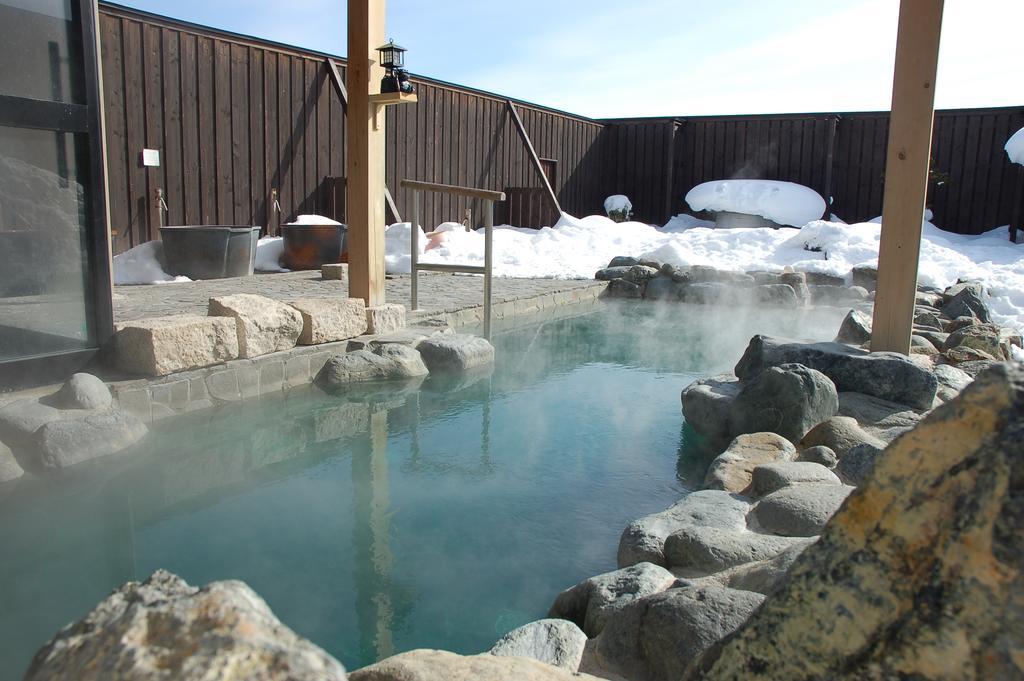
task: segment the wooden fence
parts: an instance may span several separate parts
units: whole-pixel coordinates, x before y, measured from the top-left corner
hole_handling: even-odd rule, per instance
[[[332,81],[327,59],[334,59],[343,77],[345,60],[152,15],[101,2],[100,13],[112,239],[115,254],[157,236],[161,217],[156,196],[161,189],[167,205],[166,224],[257,224],[275,234],[278,223],[312,211],[344,220],[345,109]],[[733,177],[759,177],[797,181],[833,198],[832,211],[851,222],[880,214],[887,125],[886,113],[743,116],[594,120],[518,101],[514,104],[563,210],[578,215],[602,212],[603,197],[620,192],[632,198],[637,219],[660,224],[685,208],[682,196],[700,181]],[[385,176],[401,214],[409,214],[409,197],[397,189],[402,178],[506,191],[516,199],[495,207],[497,222],[513,220],[535,228],[551,221],[541,178],[513,122],[506,98],[417,76],[418,104],[388,109]],[[936,224],[955,231],[980,231],[1009,222],[1015,205],[1019,208],[1022,177],[1006,160],[1001,144],[1024,123],[1024,108],[941,111],[936,114],[934,165],[950,179],[932,190]],[[479,209],[464,198],[429,194],[420,212],[425,225],[464,220],[466,208],[479,225]],[[162,152],[159,167],[143,167],[140,154],[145,147]],[[271,195],[276,188],[282,214],[277,215]]]

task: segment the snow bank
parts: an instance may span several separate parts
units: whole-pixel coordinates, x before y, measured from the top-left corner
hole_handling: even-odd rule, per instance
[[[742,179],[707,182],[696,186],[687,193],[685,200],[694,211],[726,211],[760,216],[782,225],[800,227],[823,216],[826,206],[824,199],[812,189],[790,182]]]
[[[161,241],[153,240],[139,245],[113,257],[113,277],[115,285],[136,285],[192,281],[188,278],[181,276],[171,276],[164,271],[162,263],[163,259],[163,245]]]
[[[1004,148],[1011,162],[1024,165],[1024,128],[1022,128],[1009,138]]]
[[[264,237],[258,240],[255,267],[255,271],[266,272],[288,272],[289,270],[282,267],[280,261],[284,250],[283,237]],[[320,224],[318,223],[294,223],[297,224]]]
[[[632,205],[629,199],[624,195],[613,195],[606,198],[603,205],[606,215],[614,211],[621,211],[628,213],[632,211]]]

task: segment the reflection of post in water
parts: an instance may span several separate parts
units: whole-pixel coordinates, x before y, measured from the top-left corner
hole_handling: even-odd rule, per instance
[[[354,563],[357,617],[359,624],[360,648],[362,653],[380,659],[393,654],[394,644],[392,635],[394,615],[390,593],[390,578],[393,560],[389,542],[389,497],[387,452],[388,430],[386,409],[371,407],[369,418],[369,446],[359,445],[355,450],[352,460],[353,472],[352,476],[355,523],[353,531],[355,559]]]

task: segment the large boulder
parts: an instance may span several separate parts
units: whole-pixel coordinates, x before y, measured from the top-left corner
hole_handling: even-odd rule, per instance
[[[621,535],[617,554],[618,566],[625,567],[643,562],[648,562],[665,567],[667,563],[664,553],[665,539],[674,532],[687,526],[706,526],[740,530],[746,528],[746,516],[750,508],[750,500],[739,495],[717,490],[702,490],[689,494],[665,511],[649,515],[634,521],[627,526]]]
[[[208,315],[212,317],[233,317],[237,322],[239,357],[250,358],[295,347],[303,328],[303,317],[299,310],[277,300],[253,294],[234,294],[225,296],[210,298],[208,305]]]
[[[684,389],[681,394],[682,411],[685,419],[696,431],[708,439],[711,446],[717,449],[717,445],[728,443],[731,431],[729,420],[733,401],[742,387],[737,378],[729,373],[696,380]]]
[[[1010,357],[1009,344],[1003,342],[999,326],[992,324],[978,324],[963,327],[949,334],[941,350],[947,351],[957,348],[962,348],[980,351],[996,359],[1004,360]]]
[[[459,373],[491,365],[496,357],[493,345],[487,339],[467,334],[445,334],[430,337],[420,342],[417,348],[430,372],[445,373]]]
[[[595,677],[570,671],[526,657],[510,657],[487,654],[466,656],[440,650],[418,649],[390,657],[349,674],[350,681],[602,681]]]
[[[62,409],[104,409],[110,407],[112,403],[112,397],[109,389],[105,383],[96,376],[86,373],[74,373],[53,396],[51,404]]]
[[[986,323],[991,321],[991,315],[987,305],[984,300],[984,286],[979,282],[964,282],[948,288],[943,294],[946,301],[941,308],[941,313],[950,319],[956,319],[963,316],[975,318],[982,322]]]
[[[764,595],[718,586],[673,589],[635,601],[611,621],[594,643],[593,652],[597,668],[634,681],[658,681],[679,678],[689,663],[715,642],[725,637],[745,621],[764,599]]]
[[[867,314],[859,310],[851,309],[843,319],[836,337],[835,342],[859,346],[871,340],[872,322],[872,318]]]
[[[151,376],[161,376],[173,373],[216,364],[239,357],[239,335],[234,317],[205,317],[194,315],[179,315],[123,322],[115,325],[115,361],[119,368],[130,373]]]
[[[592,577],[560,593],[548,613],[549,617],[562,618],[573,622],[581,627],[586,636],[593,637],[599,634],[610,617],[634,600],[672,587],[676,582],[676,577],[663,567],[647,562],[642,562],[617,570]]]
[[[922,412],[903,405],[860,393],[852,392],[844,392],[839,394],[839,414],[856,420],[863,430],[887,444],[903,433],[913,428],[922,419]]]
[[[801,679],[1024,679],[1021,643],[1024,626],[1024,535],[1020,529],[1024,511],[1024,418],[1024,369],[1019,365],[999,365],[979,376],[959,397],[935,409],[913,430],[890,445],[863,486],[854,491],[826,527],[819,541],[799,556],[782,584],[732,637],[706,652],[684,677],[690,681]]]
[[[752,516],[761,530],[787,537],[799,536],[812,537],[820,534],[826,524],[854,488],[831,481],[809,483],[784,487],[766,496],[755,505],[752,511]]]
[[[864,430],[853,417],[845,416],[836,416],[822,422],[806,434],[799,445],[805,449],[822,446],[831,449],[840,460],[851,449],[862,444],[868,444],[881,448],[886,445],[882,440]]]
[[[0,408],[0,437],[12,447],[18,449],[32,444],[35,432],[42,426],[61,417],[61,411],[54,407],[43,403],[36,399],[22,399],[10,403]]]
[[[290,305],[298,311],[302,317],[302,330],[297,342],[301,345],[313,345],[349,339],[365,334],[368,328],[365,304],[361,298],[310,298],[290,301]]]
[[[869,352],[838,343],[788,343],[757,334],[751,340],[734,373],[740,380],[748,380],[772,366],[795,363],[820,371],[831,379],[838,390],[859,392],[922,409],[931,408],[937,390],[937,381],[933,374],[902,355],[891,352]]]
[[[67,625],[37,653],[25,677],[26,681],[151,681],[156,680],[201,681],[343,681],[346,673],[341,664],[321,649],[294,633],[277,619],[265,602],[244,583],[237,581],[213,582],[202,588],[192,587],[171,573],[159,570],[143,583],[126,582],[78,622]]]
[[[117,453],[138,442],[148,431],[146,425],[131,413],[120,410],[111,410],[78,417],[54,419],[41,426],[34,435],[34,451],[38,457],[38,462],[44,469],[61,469],[93,459]]]
[[[368,350],[364,349],[337,355],[328,360],[315,378],[315,384],[326,390],[337,390],[361,381],[406,380],[425,376],[428,372],[419,352],[415,349],[399,344],[383,344]]]
[[[836,467],[836,472],[847,485],[859,486],[867,479],[874,467],[876,460],[883,450],[870,444],[861,444],[849,450],[838,463]]]
[[[803,461],[789,461],[759,465],[753,471],[752,480],[753,496],[760,496],[766,495],[788,486],[803,483],[840,484],[840,479],[828,468],[821,464]]]
[[[819,464],[829,469],[834,469],[838,461],[836,453],[829,447],[822,445],[808,446],[798,453],[797,462],[806,462]]]
[[[769,559],[790,548],[814,540],[803,538],[814,536],[801,533],[797,536],[780,536],[752,531],[746,528],[736,529],[693,525],[678,530],[669,535],[665,542],[665,557],[670,568],[692,574],[710,574],[740,565]]]
[[[750,378],[739,391],[732,403],[729,418],[732,435],[748,433],[769,432],[778,434],[792,442],[799,442],[803,435],[818,423],[836,414],[839,407],[838,391],[832,381],[822,373],[799,364],[784,364],[770,367]]]
[[[792,443],[780,435],[768,432],[738,435],[725,451],[714,459],[709,466],[704,482],[704,488],[739,493],[745,491],[751,484],[752,472],[758,465],[780,461],[790,461],[796,457],[796,449]]]
[[[938,364],[933,368],[933,372],[936,376],[938,383],[937,398],[943,402],[949,401],[954,398],[968,385],[973,381],[973,377],[969,374],[961,369],[950,365],[942,364]]]
[[[814,542],[800,542],[772,557],[765,560],[744,564],[716,574],[710,578],[730,588],[746,591],[750,591],[766,595],[770,594],[783,579],[786,573],[803,551]]]
[[[532,658],[541,662],[573,671],[578,670],[587,641],[587,636],[577,625],[564,619],[542,619],[519,627],[509,632],[496,642],[489,652],[497,656]]]

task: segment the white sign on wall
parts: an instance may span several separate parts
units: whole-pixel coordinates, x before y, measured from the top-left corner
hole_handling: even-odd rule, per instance
[[[142,165],[146,167],[160,167],[160,152],[156,149],[142,149]]]

